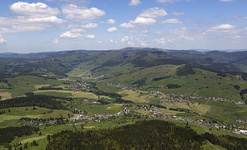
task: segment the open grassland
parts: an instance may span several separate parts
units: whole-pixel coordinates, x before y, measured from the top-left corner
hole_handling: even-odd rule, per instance
[[[100,81],[96,83],[98,84],[96,85],[98,89],[106,92],[112,93],[116,93],[122,89],[119,89],[113,86],[108,86],[101,83],[101,81]]]
[[[150,78],[159,77],[164,77],[164,75],[171,75],[175,74],[177,69],[182,66],[178,65],[161,65],[159,66],[158,66],[142,69],[136,71],[130,74],[132,76],[140,77],[139,76]]]
[[[194,102],[193,103],[189,102],[181,102],[177,103],[168,102],[161,104],[165,106],[169,109],[170,108],[176,108],[185,110],[189,110],[189,111],[197,113],[197,114],[202,116],[206,114],[211,108],[211,106],[210,105],[202,104]]]
[[[122,98],[125,100],[129,100],[132,101],[136,103],[149,103],[150,101],[155,99],[155,97],[154,96],[144,92],[138,91],[126,90],[122,90],[124,91],[120,91],[117,93],[123,96]]]
[[[246,119],[247,113],[247,106],[245,105],[237,105],[232,103],[222,102],[218,102],[203,100],[197,100],[197,102],[201,104],[208,105],[211,107],[204,115],[206,117],[217,120],[221,122],[228,123],[228,124],[235,123],[236,120],[239,119]]]
[[[194,130],[196,132],[199,134],[204,134],[206,132],[211,133],[217,135],[227,135],[234,136],[240,138],[247,138],[247,136],[242,134],[236,134],[223,129],[218,130],[209,126],[196,124],[190,123],[189,122],[187,126],[187,123],[182,121],[177,120],[165,119],[166,121],[176,124],[177,126],[181,126],[183,127],[188,126]]]
[[[13,120],[8,120],[0,121],[0,128],[4,128],[12,126],[13,127],[15,127],[20,126],[19,121],[19,119],[15,119]]]
[[[11,95],[14,97],[19,96],[23,96],[26,94],[24,93],[29,93],[34,91],[36,87],[34,86],[37,85],[47,85],[56,86],[63,85],[63,82],[59,81],[60,80],[51,79],[35,76],[16,76],[18,77],[11,78],[7,78],[7,80],[11,87],[12,88],[7,91],[13,94]]]
[[[141,68],[134,70],[128,72],[128,73],[105,80],[105,82],[118,83],[129,86],[133,86],[135,82],[144,78],[145,77],[147,81],[149,81],[150,86],[153,86],[153,84],[151,84],[154,78],[165,77],[169,77],[167,76],[174,75],[175,73],[177,68],[179,68],[179,66],[173,65],[162,65],[160,66],[153,67],[147,68]]]
[[[191,109],[186,102],[182,102],[178,103],[174,103],[173,107],[175,108],[179,108],[189,110]]]
[[[47,87],[52,85],[49,84],[36,84],[38,85],[34,85],[35,89],[38,89],[42,87]]]
[[[181,112],[167,109],[159,109],[159,112],[163,113],[167,115],[175,115],[184,114],[184,112]]]
[[[8,120],[16,120],[21,118],[21,116],[17,116],[7,115],[0,115],[0,123],[5,121]]]
[[[76,92],[72,91],[58,90],[37,90],[39,91],[35,91],[33,92],[37,95],[46,95],[51,96],[64,97],[79,98],[83,98],[94,99],[103,98],[110,99],[109,97],[105,96],[98,96],[94,94],[89,92],[75,91]]]
[[[88,112],[88,114],[92,114],[90,115],[97,114],[114,114],[121,111],[122,109],[121,107],[123,106],[120,104],[109,104],[105,105],[95,104],[89,104],[87,105],[83,105],[75,107],[76,108],[80,110],[82,110]]]
[[[208,140],[206,145],[203,145],[203,149],[206,150],[228,150],[224,148],[222,148],[222,147],[218,145],[215,145],[211,144]]]
[[[6,111],[5,115],[19,116],[34,115],[40,115],[45,113],[49,111],[50,111],[50,109],[38,107],[11,107],[13,108],[0,109],[0,110],[4,110]]]
[[[210,111],[211,107],[210,105],[200,104],[199,103],[195,103],[195,107],[192,107],[193,110],[198,114],[203,116],[204,115],[209,111]]]
[[[75,129],[71,126],[59,125],[55,126],[41,127],[40,128],[41,135],[40,136],[38,131],[38,133],[33,133],[32,135],[28,136],[24,136],[17,138],[13,141],[12,140],[11,144],[21,143],[20,142],[23,144],[27,142],[29,143],[33,141],[34,139],[38,144],[38,146],[32,146],[32,148],[30,144],[28,144],[29,149],[36,150],[38,150],[45,149],[45,148],[48,143],[47,139],[47,135],[49,135],[57,133],[64,130],[73,130]],[[77,126],[77,130],[80,130],[79,126],[78,128]]]
[[[69,80],[74,79],[81,79],[86,77],[88,73],[89,75],[90,71],[86,70],[74,70],[70,71],[68,74],[67,72],[68,78]]]
[[[199,69],[193,69],[196,73],[192,75],[180,76],[176,76],[176,69],[182,66],[170,65],[163,65],[161,66],[152,67],[150,68],[140,69],[136,71],[118,76],[102,81],[102,82],[119,83],[123,85],[131,87],[135,86],[141,89],[150,91],[155,90],[161,91],[165,91],[169,93],[175,93],[187,95],[203,96],[210,97],[217,97],[229,99],[232,99],[236,101],[241,101],[241,98],[239,94],[240,90],[247,88],[247,84],[243,81],[232,75],[228,75],[225,77],[217,76],[217,74],[212,72]],[[167,88],[168,84],[174,84],[182,87],[176,88]],[[236,89],[234,86],[239,85],[241,89]]]
[[[64,118],[68,118],[68,114],[71,113],[69,110],[53,110],[45,108],[37,107],[11,107],[13,108],[4,109],[0,109],[0,111],[3,110],[4,110],[7,112],[2,115],[0,115],[0,122],[3,122],[7,120],[14,120],[19,119],[23,117],[32,118],[43,118],[47,119],[51,117],[54,118],[58,118],[61,114]]]
[[[49,84],[38,84],[33,86],[36,88],[34,89],[38,90],[40,88],[49,87],[56,88],[60,88],[64,89],[67,87],[64,85],[59,85],[53,86]]]
[[[200,96],[213,97],[220,97],[229,99],[233,99],[237,101],[241,100],[239,93],[240,91],[234,88],[234,85],[240,85],[243,89],[247,87],[247,85],[242,84],[245,82],[241,81],[240,81],[233,77],[232,76],[228,77],[220,77],[215,74],[217,73],[213,73],[208,71],[197,69],[195,69],[196,73],[197,74],[185,76],[173,76],[170,78],[164,79],[156,83],[157,82],[155,82],[148,84],[148,86],[152,85],[158,87],[162,89],[162,84],[163,86],[164,84],[163,89],[169,93],[178,93],[187,95],[191,94]],[[179,88],[169,89],[164,86],[168,85],[169,84],[174,84],[182,86]]]
[[[0,92],[1,99],[0,100],[12,99],[11,98],[13,97],[10,95],[13,95],[9,92]]]
[[[71,97],[72,95],[72,91],[57,90],[37,90],[39,91],[34,91],[34,94],[37,95],[45,95],[49,96],[64,97]]]

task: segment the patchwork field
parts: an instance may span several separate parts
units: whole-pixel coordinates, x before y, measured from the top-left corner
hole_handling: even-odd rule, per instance
[[[1,99],[0,100],[4,100],[12,98],[12,94],[9,92],[0,92],[0,95]]]
[[[53,96],[64,97],[79,98],[83,98],[94,99],[103,98],[110,99],[109,97],[105,96],[98,96],[94,94],[89,92],[75,91],[76,92],[72,91],[58,90],[37,90],[39,91],[35,91],[33,92],[37,95],[46,95]]]
[[[121,97],[125,100],[129,100],[136,103],[150,103],[150,101],[155,99],[155,97],[154,96],[147,93],[148,92],[136,91],[128,90],[124,90],[122,91],[116,92],[124,97]]]

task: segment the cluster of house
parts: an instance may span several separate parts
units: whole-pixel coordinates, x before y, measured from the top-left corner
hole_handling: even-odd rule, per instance
[[[41,118],[20,118],[20,123],[21,125],[30,126],[43,126],[58,125],[67,124],[65,123],[69,121],[61,117],[58,118],[51,118],[47,119]]]
[[[235,121],[237,122],[235,123],[239,123],[243,124],[247,123],[247,119],[239,119]]]
[[[196,124],[209,126],[218,130],[221,129],[227,130],[238,134],[246,134],[247,136],[247,130],[243,130],[246,129],[247,129],[246,127],[242,125],[232,124],[227,125],[225,124],[220,124],[215,121],[207,121],[204,119],[199,119],[193,120],[195,119],[179,117],[175,115],[169,115],[165,113],[160,113],[159,108],[154,106],[151,106],[150,108],[146,105],[139,105],[125,104],[125,106],[137,108],[135,109],[141,109],[145,111],[149,111],[149,114],[145,115],[138,115],[138,118],[154,118],[171,119],[185,122],[186,123],[191,123]],[[238,120],[235,122],[240,123],[247,123],[247,120],[245,120],[241,119],[243,120]]]
[[[105,83],[103,83],[104,85],[109,86],[115,87],[119,89],[126,90],[130,89],[130,88],[121,84]]]
[[[108,74],[96,76],[95,77],[90,73],[86,75],[85,79],[87,79],[98,80],[108,78],[113,76],[109,74]]]
[[[152,94],[156,96],[160,95],[159,100],[160,98],[161,103],[164,102],[164,103],[167,102],[188,102],[189,99],[195,100],[196,99],[200,99],[213,101],[218,102],[226,102],[233,103],[237,105],[241,105],[246,104],[243,101],[239,102],[234,101],[236,100],[222,98],[216,97],[211,97],[195,96],[190,96],[188,97],[182,94],[178,94],[162,92],[158,91],[151,91],[150,94]],[[166,97],[166,98],[163,97],[162,94],[167,96]]]
[[[74,114],[70,116],[69,120],[73,122],[80,121],[85,121],[85,120],[89,122],[100,122],[101,120],[105,120],[110,118],[113,117],[120,117],[125,115],[130,114],[130,110],[127,109],[127,107],[125,107],[122,109],[123,110],[114,114],[99,114],[89,115],[86,111],[82,111],[77,109],[74,110]]]
[[[82,90],[83,91],[88,91],[88,93],[91,89],[90,84],[88,83],[74,82],[76,83],[71,83],[70,86],[69,84],[67,88],[72,91]]]
[[[234,101],[236,100],[222,98],[214,97],[210,97],[196,96],[190,96],[190,99],[200,99],[209,100],[217,102],[224,102],[235,103],[237,105],[242,105],[245,103],[243,101],[239,102]]]

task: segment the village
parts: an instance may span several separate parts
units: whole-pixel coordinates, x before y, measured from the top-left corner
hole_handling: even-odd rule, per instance
[[[242,101],[237,103],[235,100],[215,97],[191,96],[186,96],[182,94],[168,93],[165,91],[152,91],[148,92],[145,92],[145,94],[149,94],[155,96],[159,100],[161,105],[158,106],[152,105],[149,106],[144,104],[143,105],[137,104],[123,103],[123,110],[115,114],[110,114],[90,115],[86,112],[82,110],[73,110],[74,114],[68,119],[72,122],[78,122],[82,121],[93,122],[99,122],[104,120],[108,120],[113,117],[123,117],[127,115],[130,117],[146,119],[151,118],[167,119],[171,119],[184,122],[187,124],[189,123],[209,126],[218,130],[222,129],[231,132],[238,134],[246,134],[247,136],[247,131],[244,125],[236,125],[240,123],[244,124],[247,123],[245,119],[236,120],[236,124],[222,124],[217,122],[211,121],[207,121],[204,119],[198,119],[194,120],[190,118],[179,117],[175,115],[171,115],[164,113],[159,112],[159,107],[166,103],[194,103],[193,99],[194,100],[200,99],[203,100],[207,100],[217,102],[222,102],[233,103],[237,105],[241,105],[246,104]],[[89,83],[85,83],[78,82],[71,84],[68,88],[73,91],[79,90],[91,92],[93,86]],[[103,83],[107,86],[112,86],[117,88],[121,90],[131,90],[136,92],[143,93],[143,92],[138,90],[137,88],[133,88],[122,85],[123,84]],[[149,115],[138,114],[134,114],[127,108],[131,107],[135,109],[149,112]],[[176,108],[165,108],[174,111],[183,111]],[[92,104],[98,101],[92,100],[87,100]]]

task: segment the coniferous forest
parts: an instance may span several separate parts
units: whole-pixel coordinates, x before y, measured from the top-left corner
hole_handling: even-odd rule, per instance
[[[212,134],[206,133],[202,135],[199,135],[189,127],[180,127],[168,122],[157,120],[152,120],[150,121],[141,121],[134,124],[112,129],[97,130],[93,130],[82,132],[63,131],[57,134],[48,137],[49,144],[47,145],[46,150],[53,150],[58,149],[62,150],[87,149],[92,149],[107,150],[112,149],[116,150],[121,149],[127,150],[132,149],[142,149],[173,150],[198,150],[202,149],[202,145],[209,141],[210,142],[228,149],[234,149],[243,150],[247,148],[247,140],[239,138],[228,136],[217,136]]]

